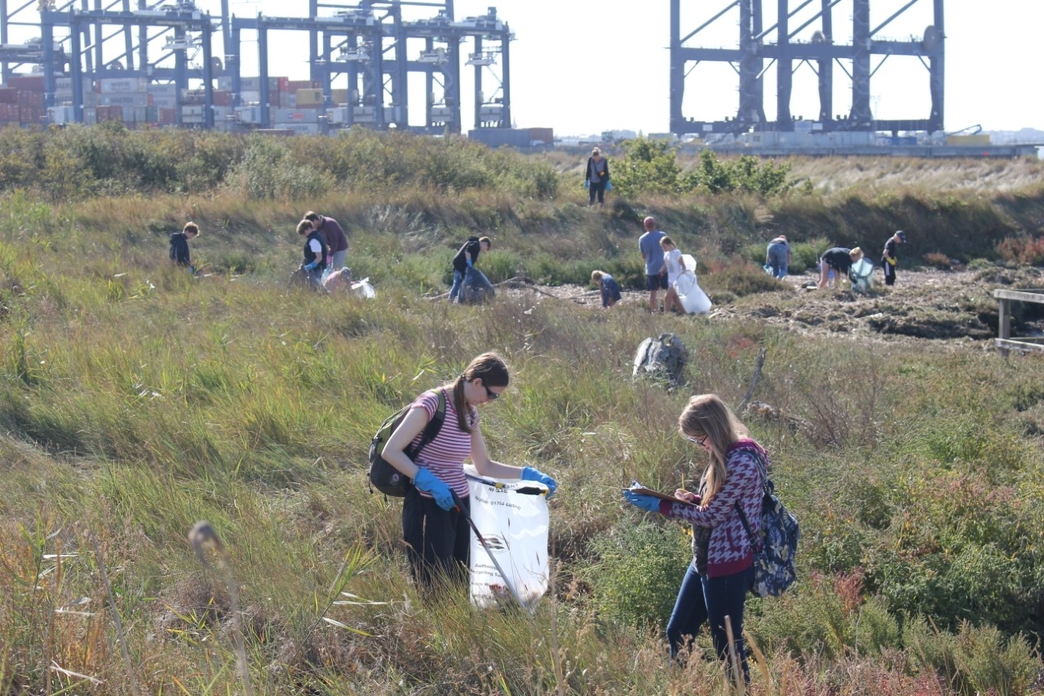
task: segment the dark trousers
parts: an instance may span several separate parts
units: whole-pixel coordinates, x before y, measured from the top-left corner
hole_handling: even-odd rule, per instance
[[[735,650],[741,664],[745,681],[750,681],[743,637],[743,618],[745,599],[753,583],[753,566],[734,574],[715,578],[702,577],[697,573],[694,561],[689,567],[683,580],[666,630],[672,658],[676,656],[679,649],[688,641],[694,640],[704,622],[708,622],[717,656],[728,665],[732,676],[728,637],[725,627],[725,619],[727,615],[733,633]]]
[[[896,278],[896,267],[885,259],[882,263],[884,270],[885,283],[888,287],[894,285]]]
[[[439,576],[463,582],[469,565],[470,541],[470,529],[466,515],[470,514],[470,498],[463,498],[464,513],[443,510],[432,498],[422,496],[415,487],[411,487],[405,496],[402,515],[403,537],[407,545],[407,552],[414,578],[423,588],[430,589],[434,582]]]
[[[597,196],[597,200],[599,204],[604,204],[604,195],[606,184],[604,181],[596,183],[592,181],[589,184],[589,204],[593,205]]]

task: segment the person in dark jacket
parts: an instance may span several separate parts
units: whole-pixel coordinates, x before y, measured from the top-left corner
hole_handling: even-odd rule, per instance
[[[607,159],[602,156],[599,147],[594,147],[587,163],[585,178],[585,185],[589,192],[589,206],[594,205],[596,195],[599,205],[604,205],[604,193],[610,177]]]
[[[329,254],[329,249],[321,232],[315,228],[312,221],[305,219],[298,222],[297,233],[306,237],[303,252],[303,262],[300,268],[310,275],[308,275],[310,285],[316,288],[322,287],[321,280],[323,272],[326,267],[326,259]]]
[[[187,222],[181,232],[175,232],[170,235],[170,243],[169,258],[179,266],[184,267],[194,274],[195,270],[191,263],[188,241],[196,238],[199,234],[199,229],[195,222]]]
[[[898,259],[896,251],[899,244],[905,244],[907,240],[905,232],[900,230],[887,240],[883,250],[881,261],[884,271],[886,285],[890,286],[894,285],[896,278],[896,268]]]
[[[464,303],[463,282],[468,268],[474,265],[482,251],[488,251],[491,247],[491,239],[486,236],[480,237],[472,236],[463,244],[453,258],[453,282],[449,296],[450,302]]]
[[[333,272],[344,267],[349,246],[346,235],[342,227],[335,219],[311,211],[307,211],[303,218],[312,222],[314,228],[322,234],[328,248],[331,258],[327,260],[327,265]]]

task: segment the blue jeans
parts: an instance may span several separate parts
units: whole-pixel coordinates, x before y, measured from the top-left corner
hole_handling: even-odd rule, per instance
[[[451,303],[461,299],[464,274],[461,272],[455,269],[453,275],[453,282],[450,290],[449,299]]]
[[[734,574],[720,577],[702,577],[697,573],[694,562],[689,566],[678,593],[675,606],[666,629],[672,658],[676,656],[679,649],[688,641],[694,640],[702,625],[708,621],[716,652],[719,658],[730,666],[728,635],[725,629],[725,616],[729,618],[735,642],[736,653],[740,660],[745,681],[750,681],[743,637],[743,615],[746,596],[752,586],[754,573],[753,566]]]
[[[788,274],[788,263],[787,259],[788,251],[787,245],[779,243],[775,244],[771,244],[767,249],[768,262],[772,269],[774,278],[783,279]]]

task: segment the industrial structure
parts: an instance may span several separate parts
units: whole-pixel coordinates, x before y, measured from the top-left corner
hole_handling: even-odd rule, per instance
[[[378,128],[400,128],[432,133],[459,133],[463,130],[461,66],[474,68],[474,129],[505,129],[511,124],[509,61],[510,29],[491,6],[486,15],[456,20],[452,0],[358,0],[352,3],[309,0],[294,4],[307,9],[307,16],[268,17],[264,15],[242,18],[229,15],[228,0],[221,0],[220,16],[201,11],[193,0],[40,0],[9,8],[9,0],[0,0],[0,68],[8,94],[0,90],[0,101],[20,108],[0,110],[0,122],[92,123],[113,118],[137,125],[160,124],[228,128],[269,128],[303,132],[320,132],[359,123]],[[269,60],[271,32],[297,32],[308,47],[309,79],[294,81],[274,75]],[[421,75],[425,86],[423,105],[410,103],[410,75]],[[244,65],[242,43],[257,41],[258,65]],[[14,29],[23,34],[36,28],[39,34],[22,43],[8,43]]]
[[[944,120],[944,71],[945,55],[944,0],[911,0],[876,26],[871,25],[871,0],[765,0],[776,4],[775,23],[765,28],[763,0],[731,0],[715,14],[690,32],[682,28],[682,10],[694,8],[694,0],[671,0],[670,83],[670,127],[673,134],[735,134],[751,132],[791,133],[798,131],[872,133],[883,131],[896,136],[901,132],[942,132]],[[870,82],[884,61],[894,56],[915,57],[929,73],[930,113],[899,119],[877,120],[871,110]],[[698,121],[684,116],[683,100],[691,69],[704,62],[730,64],[739,76],[739,101],[735,114],[716,121]],[[818,75],[819,112],[815,121],[796,121],[792,116],[791,101],[794,70],[805,64]],[[921,36],[902,41],[882,39],[882,32],[919,2],[932,4],[933,20]],[[735,47],[719,48],[695,45],[717,23],[739,18]],[[834,107],[835,66],[846,74],[851,86],[851,111],[846,114],[836,114]],[[766,120],[763,76],[776,65],[776,120]],[[835,13],[841,4],[851,15],[851,44],[835,41]],[[700,2],[702,8],[714,2]],[[708,99],[702,91],[699,98]]]

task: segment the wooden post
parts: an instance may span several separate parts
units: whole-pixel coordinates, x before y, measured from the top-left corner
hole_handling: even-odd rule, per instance
[[[1005,341],[1010,338],[1010,300],[1005,298],[999,298],[999,338]],[[1003,357],[1008,357],[1009,353],[1008,348],[1002,347],[1000,352]]]

